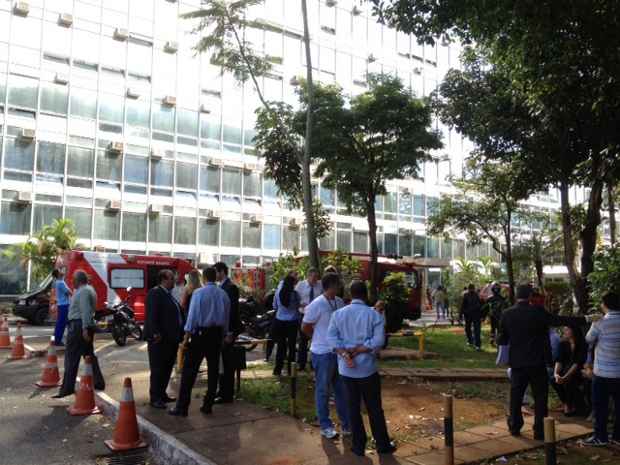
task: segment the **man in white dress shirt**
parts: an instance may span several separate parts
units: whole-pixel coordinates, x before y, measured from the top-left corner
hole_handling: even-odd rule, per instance
[[[300,306],[299,311],[304,315],[306,306],[310,304],[314,299],[322,295],[323,289],[321,282],[319,279],[319,272],[315,268],[311,268],[308,270],[306,280],[300,281],[297,285],[295,289],[300,298]],[[299,370],[304,371],[307,363],[308,343],[309,339],[301,330],[301,325],[300,327],[298,342],[297,362]]]

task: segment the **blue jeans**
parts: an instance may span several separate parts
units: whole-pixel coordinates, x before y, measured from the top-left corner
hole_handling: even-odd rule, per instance
[[[311,353],[313,367],[315,374],[315,398],[317,413],[321,429],[333,428],[333,423],[330,418],[329,411],[329,400],[330,392],[334,389],[336,404],[336,409],[343,429],[350,430],[350,425],[345,386],[337,371],[337,357],[335,353],[321,354]]]
[[[594,425],[595,437],[600,440],[604,441],[608,440],[607,426],[609,411],[609,401],[610,397],[614,400],[615,416],[614,425],[614,429],[612,437],[615,440],[620,440],[620,378],[605,378],[594,375],[592,382],[592,401],[594,413]]]
[[[57,320],[55,326],[54,336],[54,340],[56,345],[62,344],[62,341],[67,321],[69,305],[57,305]]]

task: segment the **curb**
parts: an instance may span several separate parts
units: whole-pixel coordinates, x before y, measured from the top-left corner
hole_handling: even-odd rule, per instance
[[[175,438],[139,415],[137,415],[137,419],[141,434],[148,444],[154,458],[158,464],[177,465],[217,465],[216,463],[199,454],[185,444]],[[119,403],[103,392],[95,392],[100,407],[105,415],[111,418],[116,418],[119,410]]]

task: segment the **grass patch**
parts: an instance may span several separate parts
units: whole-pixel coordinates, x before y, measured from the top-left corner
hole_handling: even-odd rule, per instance
[[[439,358],[415,361],[390,361],[382,362],[383,366],[426,368],[495,368],[496,349],[488,344],[483,344],[483,349],[480,353],[466,346],[465,336],[461,334],[456,334],[448,328],[434,328],[426,331],[425,344],[425,349],[439,354]],[[418,342],[416,337],[399,337],[397,338],[390,338],[389,345],[393,347],[402,347],[418,350]],[[484,342],[488,340],[488,330],[484,328],[482,337]]]

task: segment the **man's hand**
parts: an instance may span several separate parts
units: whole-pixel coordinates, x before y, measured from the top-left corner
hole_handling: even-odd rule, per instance
[[[82,336],[84,340],[88,343],[92,342],[91,341],[91,337],[89,333],[88,329],[83,329],[82,332]]]
[[[372,350],[368,347],[363,345],[359,345],[350,351],[352,357],[354,357],[358,355],[359,354],[370,352]]]
[[[160,343],[162,340],[162,338],[160,334],[155,334],[153,337],[153,342],[156,343]]]
[[[229,334],[225,336],[223,341],[225,345],[231,345],[234,343],[235,339],[234,335],[233,334]]]

